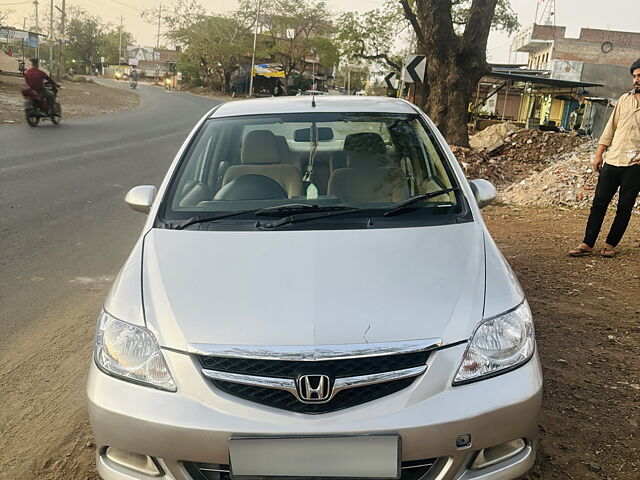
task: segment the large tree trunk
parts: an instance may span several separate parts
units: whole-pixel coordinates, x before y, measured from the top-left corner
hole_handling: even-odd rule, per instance
[[[407,0],[400,0],[406,17],[410,22],[416,34],[419,53],[425,53],[427,60],[427,85],[418,84],[416,90],[416,101],[431,118],[450,144],[468,147],[467,117],[468,105],[478,82],[488,69],[486,61],[486,50],[487,40],[496,5],[497,0],[473,0],[471,5],[469,19],[463,35],[458,35],[453,27],[452,12],[452,0],[417,0],[412,4]]]
[[[428,70],[435,73],[429,77],[423,102],[418,103],[434,122],[450,145],[469,147],[469,140],[467,123],[468,117],[468,107],[477,84],[485,71],[485,67],[475,65],[474,58],[457,55],[443,63],[436,58],[432,58],[428,63]],[[421,97],[417,95],[416,100],[421,101]]]

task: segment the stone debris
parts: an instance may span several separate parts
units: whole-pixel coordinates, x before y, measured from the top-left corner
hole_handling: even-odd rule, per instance
[[[577,148],[570,157],[552,164],[542,171],[534,173],[529,177],[508,187],[499,193],[499,199],[504,202],[519,205],[556,206],[571,208],[590,208],[593,198],[599,174],[593,171],[592,161],[595,150],[594,144],[586,152],[584,147]],[[611,204],[611,208],[617,206],[617,193]],[[640,206],[640,202],[636,201],[635,207]]]
[[[544,170],[551,164],[564,160],[572,156],[576,148],[581,149],[586,153],[591,151],[591,142],[573,133],[544,132],[537,130],[518,129],[514,124],[495,124],[471,137],[470,144],[485,147],[468,149],[460,147],[451,147],[459,161],[468,179],[481,178],[491,181],[500,189],[527,178],[533,173]],[[496,148],[499,143],[500,147]]]
[[[468,179],[483,178],[493,183],[498,189],[498,201],[516,205],[550,206],[587,209],[591,206],[598,178],[598,173],[593,171],[592,162],[598,142],[572,133],[550,132],[528,129],[518,129],[512,124],[490,126],[480,142],[472,140],[484,132],[472,136],[470,143],[476,145],[485,145],[480,150],[453,146],[452,149]],[[635,204],[634,213],[640,214],[640,199]],[[617,193],[611,204],[612,209],[617,205]],[[502,146],[497,149],[493,147],[501,142]]]
[[[500,123],[491,126],[470,137],[470,144],[471,148],[491,154],[498,151],[508,143],[509,137],[519,129],[514,123]]]

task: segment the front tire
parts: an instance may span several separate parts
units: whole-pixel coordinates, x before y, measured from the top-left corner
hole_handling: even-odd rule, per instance
[[[29,109],[25,111],[27,123],[28,123],[30,127],[37,127],[39,123],[40,119],[40,118],[33,109]]]
[[[50,117],[53,124],[57,125],[60,123],[61,119],[61,106],[59,103],[55,103],[54,106],[54,112],[52,116]]]

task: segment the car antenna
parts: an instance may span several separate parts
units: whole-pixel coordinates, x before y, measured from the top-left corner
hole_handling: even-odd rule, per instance
[[[312,101],[311,105],[314,109],[316,107],[315,96],[315,91],[312,91]]]

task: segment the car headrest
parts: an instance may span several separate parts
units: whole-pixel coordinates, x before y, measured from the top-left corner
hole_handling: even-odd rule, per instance
[[[256,130],[248,133],[244,139],[241,152],[241,164],[277,164],[281,162],[281,150],[276,137],[270,130]]]
[[[347,166],[353,168],[369,168],[384,167],[388,166],[389,161],[385,144],[381,136],[377,133],[363,132],[362,133],[350,134],[345,137],[344,149],[347,155],[346,160]]]
[[[360,133],[350,134],[345,137],[344,146],[344,150],[349,152],[354,151],[375,153],[384,154],[386,153],[386,147],[382,138],[379,134],[370,132],[364,132]]]

